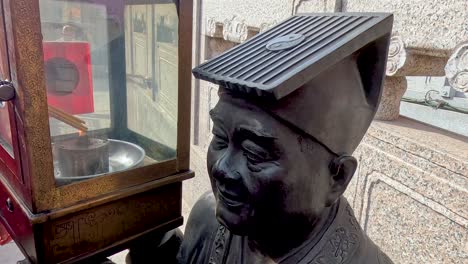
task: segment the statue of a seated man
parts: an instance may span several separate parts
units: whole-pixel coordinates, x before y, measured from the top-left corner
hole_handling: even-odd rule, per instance
[[[196,77],[219,84],[219,102],[210,114],[214,124],[212,141],[208,150],[207,163],[213,192],[204,195],[195,205],[188,220],[183,241],[178,256],[178,263],[204,264],[301,263],[323,264],[354,263],[376,263],[387,264],[392,262],[364,233],[354,215],[353,211],[343,195],[357,167],[357,161],[351,155],[361,141],[375,114],[381,93],[393,16],[385,14],[323,14],[296,16],[193,70]]]

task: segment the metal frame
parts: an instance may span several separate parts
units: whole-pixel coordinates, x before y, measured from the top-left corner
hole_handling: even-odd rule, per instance
[[[79,202],[139,185],[177,173],[189,171],[190,137],[191,58],[192,26],[192,0],[179,0],[179,53],[178,58],[179,68],[177,155],[175,159],[127,171],[116,173],[69,185],[57,187],[55,181],[47,108],[47,99],[44,70],[41,28],[39,9],[39,0],[3,0],[4,6],[7,40],[10,45],[8,49],[12,82],[17,90],[17,97],[15,105],[19,146],[25,146],[21,151],[21,158],[24,180],[24,185],[19,186],[10,180],[9,185],[22,196],[22,200],[32,213],[48,212],[78,204]],[[152,2],[148,1],[129,1],[139,3]]]

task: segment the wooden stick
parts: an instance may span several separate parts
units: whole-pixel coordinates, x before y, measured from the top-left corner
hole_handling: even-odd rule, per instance
[[[86,132],[89,129],[86,126],[80,123],[77,123],[69,119],[62,117],[64,116],[58,116],[52,115],[50,116],[75,128],[82,131]]]
[[[74,116],[62,110],[55,107],[48,105],[49,112],[56,113],[59,115],[63,116],[67,116],[71,119],[79,123],[85,123],[85,121]]]
[[[88,127],[85,125],[85,121],[56,108],[49,105],[48,109],[49,111],[49,116],[53,117],[54,118],[75,128],[84,132],[88,131]]]
[[[76,121],[69,118],[69,117],[58,115],[54,113],[50,113],[50,116],[54,118],[71,126],[80,130],[87,131],[88,129],[84,124],[77,122]]]

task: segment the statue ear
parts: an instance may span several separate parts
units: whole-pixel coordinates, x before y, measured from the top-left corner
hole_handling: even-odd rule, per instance
[[[333,204],[345,191],[355,172],[357,168],[357,160],[352,156],[345,154],[343,154],[338,157],[333,159],[329,167],[331,173],[330,184],[330,192],[328,201],[329,205]]]

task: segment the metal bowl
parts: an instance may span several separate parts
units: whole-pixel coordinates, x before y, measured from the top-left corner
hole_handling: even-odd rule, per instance
[[[69,184],[75,182],[93,178],[105,175],[109,173],[117,172],[126,170],[134,168],[142,165],[146,154],[144,149],[137,145],[129,142],[118,140],[109,139],[109,171],[110,172],[84,176],[74,176],[70,175],[62,176],[58,165],[58,161],[54,159],[55,177],[58,185]]]

